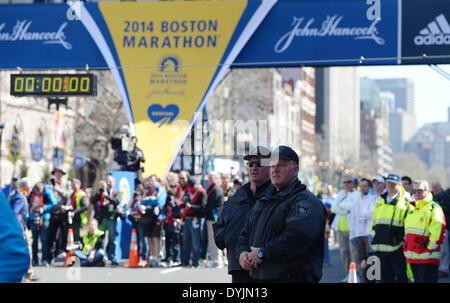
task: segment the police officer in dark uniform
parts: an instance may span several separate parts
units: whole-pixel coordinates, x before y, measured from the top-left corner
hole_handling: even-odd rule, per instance
[[[250,182],[240,187],[236,192],[224,205],[222,212],[217,221],[213,226],[215,242],[218,248],[227,250],[228,268],[228,272],[232,277],[232,283],[246,283],[255,282],[250,277],[249,272],[242,269],[239,263],[239,256],[236,252],[236,246],[239,235],[247,220],[249,214],[257,199],[261,197],[270,185],[270,150],[262,146],[257,146],[243,158],[247,160]]]
[[[250,214],[247,222],[238,239],[237,250],[241,267],[245,270],[250,271],[251,278],[258,282],[282,282],[286,283],[317,282],[321,279],[323,262],[325,222],[325,210],[320,200],[313,195],[298,179],[299,163],[299,158],[296,152],[287,146],[280,146],[272,152],[270,166],[270,176],[273,187],[269,188],[270,193],[266,196],[257,201]]]

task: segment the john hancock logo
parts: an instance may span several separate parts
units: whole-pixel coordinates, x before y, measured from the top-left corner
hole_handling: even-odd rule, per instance
[[[179,108],[178,106],[174,104],[170,104],[165,107],[159,104],[153,104],[148,107],[147,113],[151,121],[156,124],[156,123],[160,123],[158,127],[159,128],[165,123],[169,124],[173,122],[173,120],[177,117],[179,112]]]
[[[146,98],[149,99],[155,96],[167,95],[174,96],[185,97],[185,87],[187,83],[187,74],[182,72],[182,66],[180,58],[177,55],[169,54],[159,59],[158,66],[156,71],[151,73],[149,83],[150,83],[151,91],[147,94]]]

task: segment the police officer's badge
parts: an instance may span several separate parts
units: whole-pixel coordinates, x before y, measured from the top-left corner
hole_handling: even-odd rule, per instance
[[[305,217],[309,214],[310,210],[310,206],[308,205],[306,205],[302,203],[301,202],[298,206],[297,211],[298,211],[298,215],[301,217]]]

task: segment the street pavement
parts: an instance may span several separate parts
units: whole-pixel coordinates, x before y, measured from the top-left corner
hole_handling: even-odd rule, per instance
[[[72,267],[59,267],[64,263],[58,260],[49,267],[34,267],[35,274],[40,280],[28,283],[231,283],[231,277],[227,272],[227,268],[207,268],[201,264],[198,268],[190,268],[174,267],[168,268],[164,267],[152,268],[125,268],[124,265],[128,263],[128,260],[120,260],[119,265],[115,266],[108,265],[109,261],[105,267],[80,267],[75,265]]]
[[[207,268],[202,264],[197,268],[167,267],[151,268],[125,268],[124,265],[128,263],[128,260],[121,260],[118,266],[111,266],[108,261],[105,267],[90,268],[76,266],[65,268],[60,266],[64,263],[64,259],[56,259],[54,263],[49,267],[34,267],[35,274],[40,280],[27,283],[231,283],[231,277],[227,272],[226,267],[218,268]],[[345,271],[341,261],[339,250],[332,237],[330,240],[330,256],[331,266],[323,268],[322,278],[320,283],[340,283],[345,276]],[[440,278],[439,283],[450,283],[450,278]]]
[[[108,264],[104,267],[89,268],[76,266],[67,268],[61,267],[65,260],[57,259],[50,267],[34,267],[35,275],[40,279],[36,283],[231,283],[231,277],[227,272],[227,268],[207,268],[201,264],[198,268],[187,268],[177,267],[167,268],[163,267],[155,268],[124,268],[124,265],[128,263],[128,260],[121,260],[118,266],[112,266]],[[331,267],[324,267],[321,283],[339,283],[345,276],[345,272],[341,262],[339,252],[337,248],[332,248],[330,252]]]

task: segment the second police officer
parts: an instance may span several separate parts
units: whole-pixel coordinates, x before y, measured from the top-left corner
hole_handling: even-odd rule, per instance
[[[215,242],[218,248],[227,250],[228,267],[228,272],[232,277],[232,283],[246,283],[255,282],[251,278],[248,271],[242,269],[239,263],[239,256],[235,251],[237,242],[240,232],[248,219],[249,214],[257,199],[261,197],[270,185],[270,170],[269,163],[264,163],[270,156],[270,150],[262,146],[257,146],[243,159],[248,161],[248,169],[250,178],[250,182],[240,187],[237,191],[224,205],[222,212],[214,226],[214,236]]]
[[[287,283],[310,282],[317,282],[321,279],[324,253],[325,209],[320,200],[307,190],[305,185],[298,180],[299,164],[299,158],[296,152],[287,146],[280,146],[272,152],[270,164],[270,177],[273,185],[269,188],[266,196],[257,201],[250,214],[247,223],[240,235],[237,246],[237,252],[240,256],[240,265],[245,270],[249,270],[251,278],[259,282],[283,282]]]

